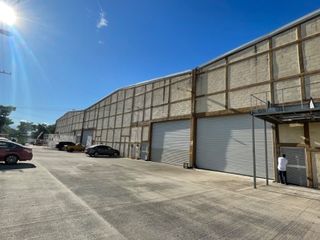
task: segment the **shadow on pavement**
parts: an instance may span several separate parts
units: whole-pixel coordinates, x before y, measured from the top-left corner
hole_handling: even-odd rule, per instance
[[[91,157],[89,157],[94,159],[95,158],[120,158],[118,157],[111,156],[103,155],[98,155],[100,156]]]
[[[12,165],[8,165],[3,163],[4,164],[0,164],[0,171],[2,171],[17,170],[21,169],[36,168],[36,166],[34,164],[30,163],[20,163]]]

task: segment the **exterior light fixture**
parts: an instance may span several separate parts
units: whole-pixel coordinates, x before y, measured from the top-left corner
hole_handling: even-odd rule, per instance
[[[314,109],[315,107],[312,97],[311,96],[309,103],[309,107],[310,109]]]

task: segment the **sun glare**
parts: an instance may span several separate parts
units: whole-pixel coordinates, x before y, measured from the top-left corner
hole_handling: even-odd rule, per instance
[[[0,23],[2,23],[6,24],[10,26],[14,25],[14,24],[16,21],[16,15],[14,9],[5,3],[1,1],[0,2]]]

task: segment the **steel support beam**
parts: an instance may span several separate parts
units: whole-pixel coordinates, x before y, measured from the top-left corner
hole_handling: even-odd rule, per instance
[[[265,144],[265,166],[266,170],[265,168],[266,174],[266,185],[269,185],[269,180],[268,165],[268,152],[267,137],[267,124],[265,119],[264,122],[264,136],[265,140],[264,138]]]
[[[255,118],[253,114],[252,115],[252,145],[253,161],[253,185],[256,190],[256,159],[255,142],[255,121],[254,117]]]

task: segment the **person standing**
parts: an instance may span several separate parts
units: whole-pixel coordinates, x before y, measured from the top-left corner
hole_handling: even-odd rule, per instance
[[[286,171],[287,166],[288,162],[288,161],[285,154],[284,154],[280,157],[278,157],[278,170],[280,178],[281,183],[284,184],[288,185]]]

